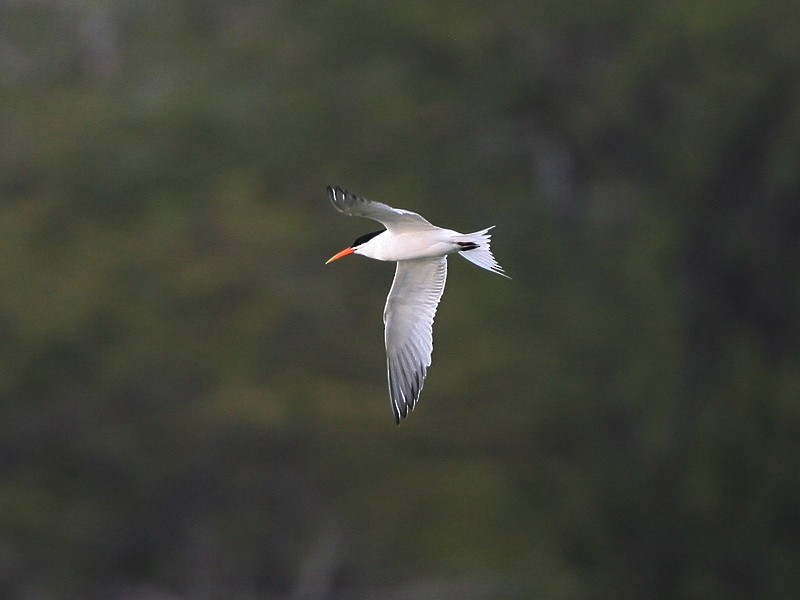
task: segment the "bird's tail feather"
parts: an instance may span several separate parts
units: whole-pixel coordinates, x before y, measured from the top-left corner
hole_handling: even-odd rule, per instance
[[[495,226],[493,226],[480,231],[464,235],[462,241],[458,242],[472,247],[459,252],[462,257],[480,267],[508,278],[503,269],[497,262],[492,254],[490,247],[491,238],[491,234],[487,233]]]

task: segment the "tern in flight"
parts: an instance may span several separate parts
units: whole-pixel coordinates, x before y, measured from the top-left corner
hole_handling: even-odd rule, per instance
[[[445,286],[448,254],[457,253],[477,266],[506,277],[502,267],[497,263],[490,250],[490,227],[477,232],[466,234],[434,226],[419,214],[362,198],[337,186],[326,188],[335,208],[346,215],[368,218],[380,222],[386,228],[358,237],[352,245],[331,257],[326,264],[352,254],[357,254],[383,261],[397,262],[395,277],[384,310],[385,339],[389,393],[395,420],[398,425],[416,405],[431,361],[433,320]]]

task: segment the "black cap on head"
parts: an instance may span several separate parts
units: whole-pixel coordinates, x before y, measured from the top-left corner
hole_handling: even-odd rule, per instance
[[[387,230],[383,229],[381,230],[366,234],[361,236],[355,240],[351,246],[351,248],[355,248],[367,242],[378,235]]]

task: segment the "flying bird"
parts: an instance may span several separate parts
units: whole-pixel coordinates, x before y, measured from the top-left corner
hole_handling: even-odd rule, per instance
[[[331,257],[326,264],[352,254],[356,254],[383,261],[393,261],[397,263],[395,275],[384,310],[385,339],[389,393],[395,421],[398,425],[416,405],[430,364],[433,345],[432,326],[436,311],[444,290],[447,272],[447,254],[457,253],[477,266],[506,277],[503,268],[497,263],[490,250],[490,227],[473,233],[465,234],[435,226],[418,214],[407,210],[394,208],[382,203],[370,201],[338,187],[329,187],[327,191],[334,207],[345,215],[368,218],[381,223],[384,229],[360,236],[353,244]]]

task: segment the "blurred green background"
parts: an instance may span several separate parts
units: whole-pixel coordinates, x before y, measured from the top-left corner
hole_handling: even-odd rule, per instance
[[[800,588],[800,13],[796,0],[541,2],[380,2],[23,0],[0,3],[0,594],[9,599],[235,600],[267,599],[792,599]],[[370,198],[419,212],[438,225],[469,232],[495,224],[494,252],[513,280],[493,277],[455,256],[436,325],[433,364],[419,407],[399,428],[394,426],[386,389],[381,314],[394,266],[355,257],[324,268],[325,260],[375,224],[335,213],[325,195],[326,184],[339,184]]]

